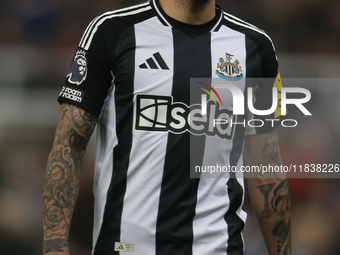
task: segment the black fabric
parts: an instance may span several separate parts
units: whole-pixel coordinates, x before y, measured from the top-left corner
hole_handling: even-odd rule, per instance
[[[230,205],[228,210],[225,216],[225,220],[228,225],[228,234],[229,238],[228,241],[228,245],[226,253],[228,255],[243,255],[243,249],[244,247],[241,232],[244,227],[244,223],[236,213],[238,209],[242,204],[243,194],[243,190],[236,178],[230,178],[227,183],[228,195],[229,195]]]
[[[205,140],[205,136],[195,136],[187,132],[182,134],[175,134],[169,133],[166,154],[160,199],[156,233],[156,255],[172,254],[181,255],[188,255],[192,254],[193,231],[193,221],[197,199],[197,192],[199,179],[190,179],[190,165],[202,165]],[[210,41],[205,38],[187,39],[200,46],[193,50],[187,47],[183,41],[178,39],[174,33],[174,74],[172,95],[174,102],[182,102],[189,106],[192,102],[190,102],[190,78],[207,77],[211,77],[211,62]],[[200,144],[195,148],[190,148],[190,139],[196,139],[195,144]],[[192,65],[192,63],[205,63],[200,65]],[[197,97],[197,102],[201,99]]]

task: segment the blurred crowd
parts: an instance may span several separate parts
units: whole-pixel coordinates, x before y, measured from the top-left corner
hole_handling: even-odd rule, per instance
[[[340,38],[336,32],[340,30],[340,18],[338,13],[340,9],[340,2],[336,0],[289,0],[285,1],[275,0],[263,0],[253,1],[249,0],[231,1],[216,0],[218,4],[226,11],[254,24],[267,31],[276,43],[276,47],[282,51],[293,51],[298,52],[339,54],[340,50],[338,46],[340,42]],[[48,47],[58,47],[73,46],[77,43],[88,23],[96,16],[107,11],[142,2],[135,0],[114,1],[102,0],[92,1],[70,0],[66,1],[56,0],[20,0],[12,1],[0,0],[0,28],[2,32],[0,39],[0,44],[20,44],[25,43]]]
[[[55,98],[66,74],[73,52],[89,22],[96,16],[106,11],[115,9],[142,2],[134,0],[118,0],[114,1],[102,0],[91,1],[71,0],[18,0],[14,1],[0,0],[0,161],[0,253],[7,255],[35,255],[42,254],[42,189],[46,160],[51,146],[59,109]],[[334,77],[339,77],[337,66],[340,67],[340,1],[336,0],[256,0],[225,1],[217,0],[218,4],[228,12],[258,26],[268,32],[276,46],[283,71],[297,76],[302,73],[311,77],[321,77],[324,72]],[[340,232],[340,179],[290,179],[293,210],[293,249],[295,255],[340,255],[340,246],[338,242]],[[281,148],[284,164],[327,163],[340,163],[340,120],[336,125],[330,122],[322,125],[307,121],[292,132],[282,131]],[[71,254],[90,255],[92,240],[92,185],[95,151],[93,140],[87,153],[82,186],[71,231]],[[248,225],[245,232],[247,255],[266,255],[265,247],[247,200],[244,207],[249,213]],[[325,117],[321,103],[328,101],[332,114],[329,118],[338,119],[340,87],[333,88],[324,94],[318,92],[326,88],[319,88],[315,94],[319,96],[313,107],[319,110],[319,115]],[[34,109],[34,123],[23,121]],[[22,105],[20,106],[14,101],[19,97]],[[300,61],[300,56],[305,56],[305,61]],[[20,112],[16,116],[12,116],[14,112]]]

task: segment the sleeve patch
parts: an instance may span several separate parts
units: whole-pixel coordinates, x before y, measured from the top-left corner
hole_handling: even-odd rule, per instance
[[[59,95],[59,97],[65,98],[73,101],[79,103],[81,103],[83,99],[85,92],[83,90],[77,89],[72,88],[67,86],[63,86],[62,90]]]
[[[88,67],[87,66],[87,60],[85,56],[85,51],[83,50],[78,50],[76,53],[70,68],[69,74],[67,76],[67,81],[71,84],[79,85],[86,79]]]

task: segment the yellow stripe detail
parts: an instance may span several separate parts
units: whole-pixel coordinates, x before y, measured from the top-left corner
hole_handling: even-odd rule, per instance
[[[280,73],[278,73],[275,81],[273,85],[273,87],[276,87],[277,89],[278,95],[277,93],[277,98],[278,102],[277,107],[274,114],[275,118],[279,117],[280,115],[281,117],[281,96],[282,82]]]

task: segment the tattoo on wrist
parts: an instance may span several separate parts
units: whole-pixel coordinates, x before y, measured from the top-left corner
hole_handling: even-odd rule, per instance
[[[62,239],[53,239],[55,240],[50,240],[44,241],[44,244],[43,249],[44,253],[57,252],[63,252],[68,251],[68,245],[66,240]]]

